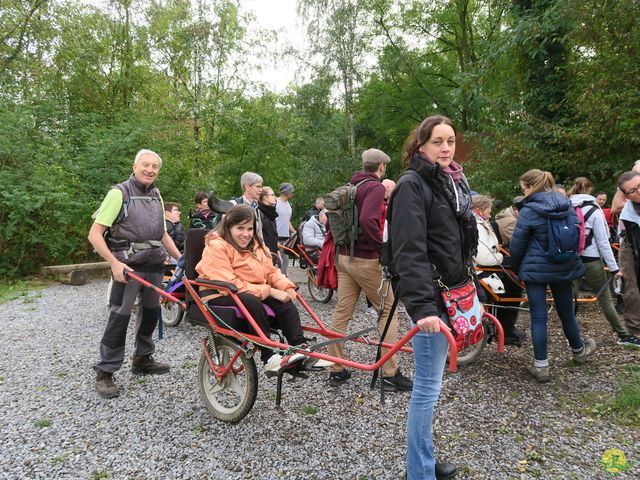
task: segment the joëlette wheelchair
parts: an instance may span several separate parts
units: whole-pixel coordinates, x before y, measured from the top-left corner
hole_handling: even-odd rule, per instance
[[[206,334],[201,341],[202,352],[198,364],[198,383],[201,396],[207,408],[213,416],[223,421],[233,423],[240,422],[251,410],[257,397],[258,375],[254,357],[257,344],[286,354],[296,352],[308,358],[322,359],[356,369],[374,372],[374,378],[380,368],[391,356],[400,351],[412,354],[412,349],[405,345],[419,331],[418,327],[411,328],[395,345],[366,337],[365,332],[377,330],[375,326],[365,331],[345,334],[329,329],[309,306],[302,296],[297,295],[297,301],[308,313],[312,320],[312,325],[302,325],[303,332],[325,338],[307,349],[302,349],[286,344],[280,335],[277,341],[269,338],[260,330],[255,321],[239,299],[235,285],[221,281],[197,279],[195,267],[201,258],[207,231],[192,229],[187,232],[185,275],[182,280],[185,288],[184,302],[141,279],[134,274],[129,274],[130,278],[158,291],[166,299],[179,304],[186,311],[185,316],[190,322],[208,327]],[[347,341],[356,342],[377,348],[376,360],[371,363],[362,363],[347,359],[337,358],[321,352],[328,344]],[[203,302],[198,293],[200,288],[224,292],[234,299],[235,307],[213,307]],[[456,341],[449,328],[442,322],[441,333],[446,336],[450,346],[450,371],[457,371],[457,354]],[[276,406],[281,406],[283,374],[305,375],[293,364],[293,368],[283,367],[277,374]],[[379,349],[383,347],[389,349],[383,354]]]

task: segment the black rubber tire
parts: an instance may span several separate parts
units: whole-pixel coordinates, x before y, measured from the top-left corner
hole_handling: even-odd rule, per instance
[[[225,422],[236,423],[242,420],[251,410],[257,397],[258,379],[256,366],[253,357],[249,358],[242,352],[234,364],[236,368],[242,367],[240,371],[236,373],[230,372],[219,382],[211,371],[204,352],[202,352],[198,367],[198,383],[201,397],[206,407],[214,417]],[[226,364],[235,353],[235,349],[229,345],[220,342],[217,347],[218,353],[218,362]],[[213,353],[213,348],[210,348],[210,354],[215,363],[216,359]],[[208,338],[207,345],[213,340]]]
[[[328,303],[331,299],[333,294],[333,290],[322,287],[316,285],[311,278],[308,278],[307,286],[308,286],[309,293],[313,300],[320,303]]]
[[[178,325],[182,320],[184,316],[185,312],[180,305],[174,302],[168,300],[161,304],[161,311],[163,324],[168,327],[174,327]]]
[[[483,320],[481,328],[483,329],[483,334],[481,340],[478,342],[465,348],[458,352],[457,363],[458,366],[463,366],[468,365],[472,363],[477,359],[484,349],[487,343],[488,339],[488,328],[485,320]],[[447,362],[449,362],[449,352],[447,355]]]

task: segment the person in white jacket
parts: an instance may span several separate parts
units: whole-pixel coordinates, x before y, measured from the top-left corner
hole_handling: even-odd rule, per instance
[[[603,288],[608,280],[604,267],[605,262],[610,272],[616,278],[620,278],[621,274],[609,241],[609,231],[604,214],[592,194],[592,183],[587,177],[577,177],[570,191],[570,199],[574,208],[581,210],[584,221],[585,247],[581,254],[581,259],[585,267],[585,274],[584,279],[589,287],[597,292],[603,290],[597,299],[608,321],[618,336],[618,344],[628,346],[635,346],[640,347],[640,340],[632,335],[630,333],[620,320],[614,306],[609,288]],[[580,285],[580,278],[574,282],[574,288],[578,289]]]
[[[326,211],[323,209],[318,215],[314,215],[307,221],[305,223],[302,229],[302,243],[307,251],[315,251],[321,249],[326,235],[326,229],[325,225],[327,220]],[[318,261],[314,258],[313,258],[316,262]]]
[[[476,195],[472,197],[473,213],[477,223],[479,235],[477,253],[473,258],[474,264],[479,266],[492,267],[504,265],[508,269],[508,263],[499,248],[499,242],[490,222],[493,200],[490,196]],[[502,302],[496,310],[496,317],[500,322],[505,332],[505,345],[521,346],[526,337],[524,331],[515,327],[517,319],[519,302]],[[517,284],[503,271],[479,273],[479,278],[490,287],[494,294],[504,297],[519,297],[522,293],[522,287]]]

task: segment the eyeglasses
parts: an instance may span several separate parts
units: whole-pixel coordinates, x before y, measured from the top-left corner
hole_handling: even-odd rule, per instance
[[[634,188],[631,189],[626,192],[622,191],[627,195],[632,195],[639,191],[640,189],[640,184]]]

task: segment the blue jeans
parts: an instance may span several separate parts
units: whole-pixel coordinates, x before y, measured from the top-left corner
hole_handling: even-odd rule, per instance
[[[407,454],[407,480],[424,480],[435,479],[435,463],[432,433],[433,410],[440,394],[448,344],[445,336],[440,333],[426,333],[421,331],[413,337],[413,344],[415,371],[414,384],[409,408],[408,419]]]
[[[531,334],[534,350],[534,355],[537,367],[548,366],[547,345],[547,327],[548,315],[546,301],[546,295],[547,285],[541,283],[525,282],[529,304],[531,320]],[[580,351],[584,345],[574,313],[572,282],[549,283],[553,297],[556,309],[561,321],[564,334],[574,352]]]

